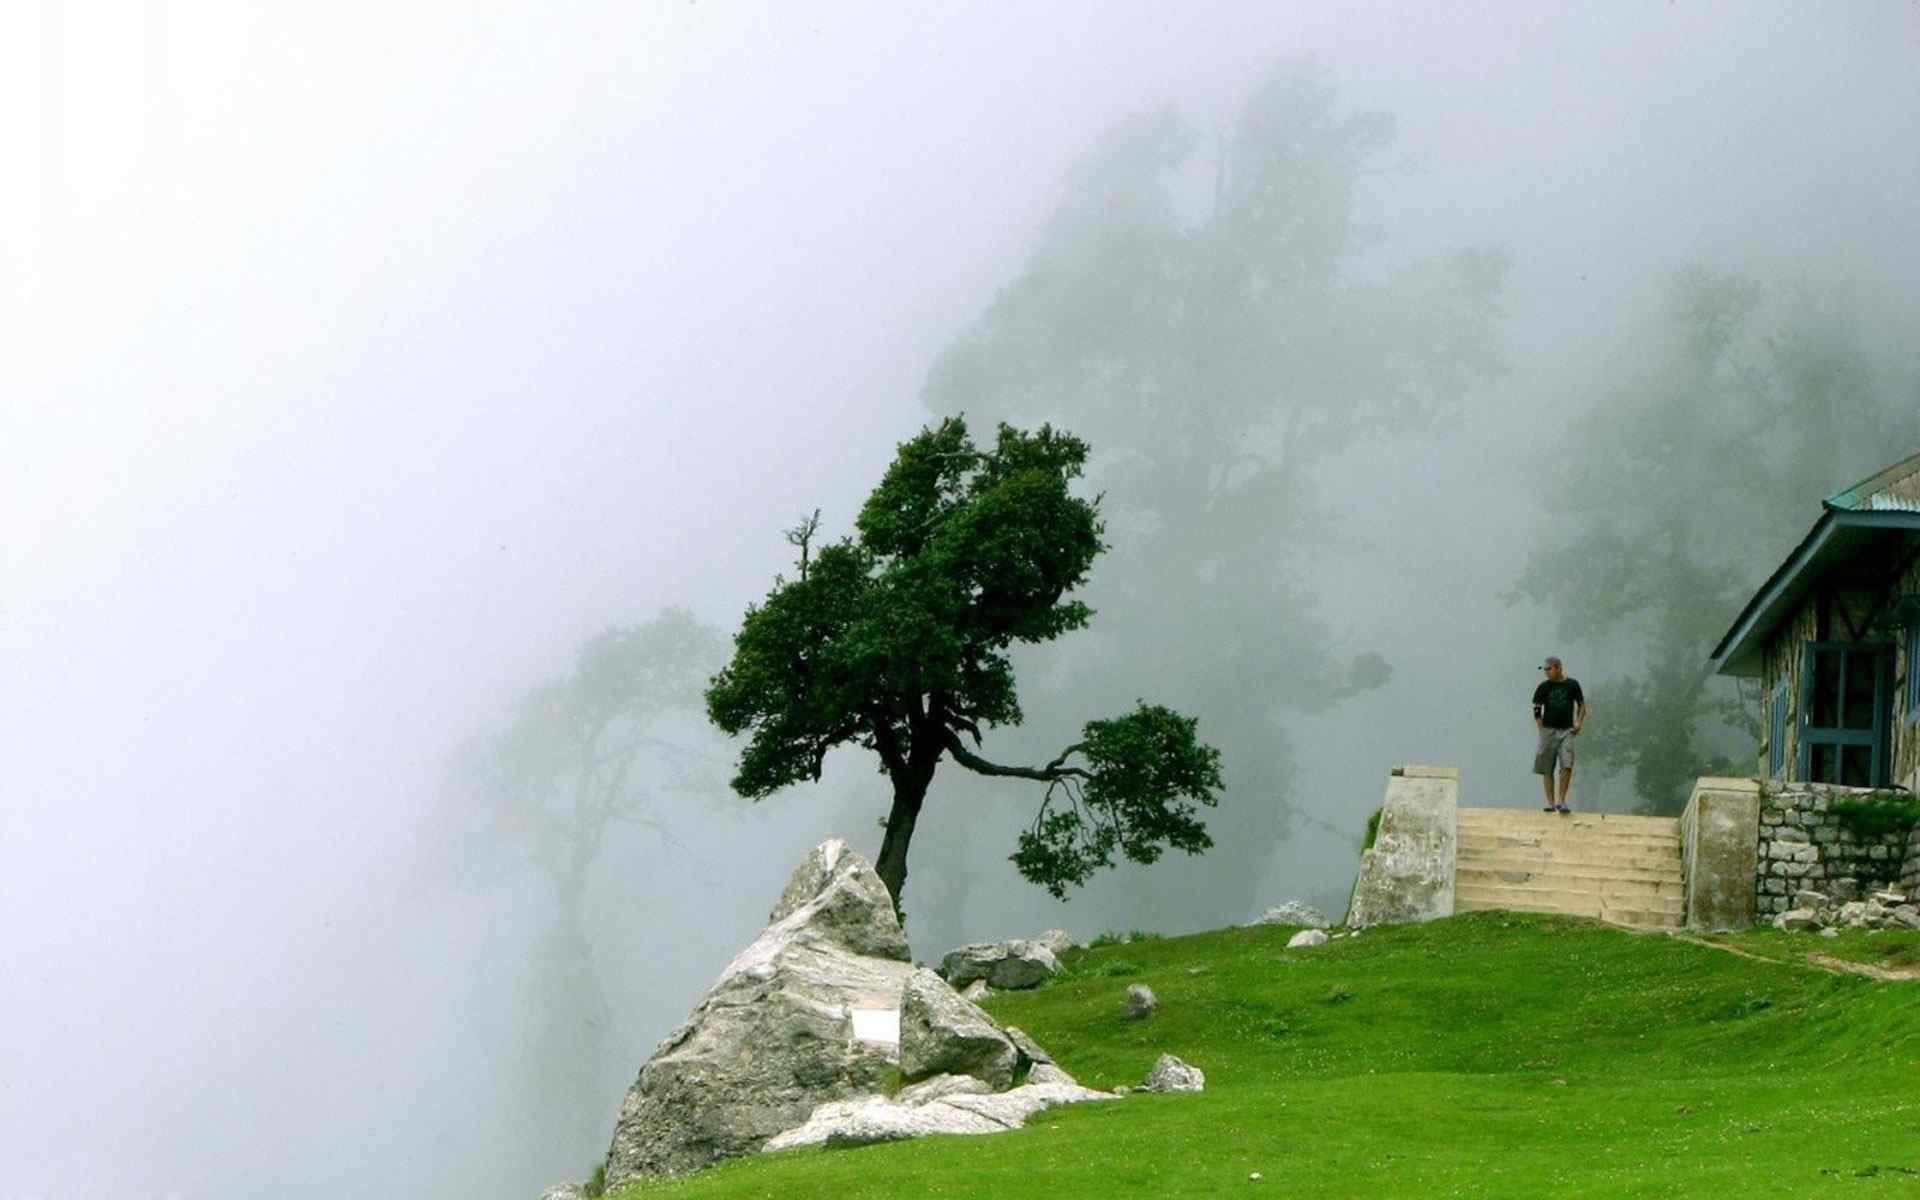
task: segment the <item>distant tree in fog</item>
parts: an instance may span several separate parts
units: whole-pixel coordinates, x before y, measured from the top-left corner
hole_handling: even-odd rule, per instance
[[[814,549],[817,514],[788,535],[801,551],[795,579],[778,578],[763,604],[748,609],[732,657],[707,690],[708,715],[726,733],[749,735],[732,786],[755,800],[795,783],[818,779],[828,753],[849,744],[874,752],[893,789],[876,870],[901,905],[911,838],[937,768],[945,757],[982,776],[1043,784],[1042,802],[1011,858],[1022,874],[1059,898],[1120,855],[1139,863],[1153,863],[1167,846],[1198,854],[1212,844],[1198,813],[1221,787],[1218,752],[1197,739],[1195,720],[1145,702],[1121,717],[1087,722],[1078,740],[1042,766],[1004,766],[979,755],[984,730],[1023,721],[1009,649],[1016,643],[1044,643],[1087,625],[1092,610],[1068,594],[1080,586],[1103,548],[1097,504],[1072,493],[1088,455],[1085,442],[1046,426],[1031,434],[1002,425],[992,449],[977,449],[962,419],[950,418],[905,443],[856,518],[858,535]]]
[[[1770,319],[1762,285],[1741,275],[1691,267],[1675,272],[1661,323],[1617,353],[1559,442],[1540,459],[1538,498],[1554,519],[1508,597],[1550,607],[1562,638],[1595,647],[1594,721],[1581,740],[1603,773],[1629,772],[1643,812],[1672,815],[1683,807],[1693,779],[1702,774],[1752,772],[1759,733],[1757,698],[1712,673],[1708,655],[1746,600],[1818,517],[1820,499],[1920,446],[1920,390],[1910,368],[1875,359],[1848,304],[1797,288]],[[1625,661],[1608,661],[1604,651],[1621,648]]]
[[[1378,654],[1339,651],[1340,635],[1319,617],[1311,585],[1314,556],[1338,544],[1340,530],[1325,493],[1365,491],[1366,472],[1330,479],[1317,473],[1333,455],[1426,426],[1501,369],[1495,321],[1507,263],[1498,251],[1466,250],[1386,270],[1367,257],[1383,235],[1355,217],[1355,195],[1394,137],[1388,114],[1342,110],[1332,74],[1312,63],[1284,62],[1267,73],[1216,140],[1170,109],[1144,113],[1112,127],[1075,167],[1027,262],[931,370],[923,400],[937,414],[968,412],[1022,422],[1061,421],[1101,448],[1097,478],[1113,497],[1114,561],[1098,592],[1105,630],[1127,647],[1123,655],[1074,663],[1075,686],[1095,693],[1170,682],[1192,701],[1227,749],[1233,799],[1215,824],[1222,846],[1208,861],[1208,889],[1233,916],[1248,908],[1288,822],[1289,757],[1282,732],[1285,712],[1322,712],[1389,679],[1390,667]],[[1212,199],[1180,204],[1181,173]],[[1170,625],[1166,612],[1194,615]]]
[[[667,609],[644,624],[611,626],[578,646],[570,670],[534,685],[512,701],[501,724],[472,736],[449,757],[444,777],[433,850],[439,869],[453,877],[484,886],[531,868],[551,885],[555,909],[544,933],[531,945],[528,966],[535,1022],[525,1042],[556,1105],[580,1107],[571,1120],[597,1122],[605,1117],[579,1089],[605,1055],[612,1020],[593,954],[586,909],[589,885],[613,829],[624,824],[651,828],[669,841],[673,835],[652,810],[654,787],[719,787],[706,759],[656,728],[675,713],[698,713],[702,686],[724,653],[720,637],[683,610]]]

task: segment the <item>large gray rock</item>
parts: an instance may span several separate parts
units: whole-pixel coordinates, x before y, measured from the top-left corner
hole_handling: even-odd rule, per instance
[[[869,864],[837,839],[815,848],[793,874],[760,937],[730,963],[683,1024],[659,1045],[621,1104],[607,1163],[610,1188],[636,1176],[676,1174],[761,1149],[771,1137],[802,1124],[823,1103],[876,1093],[898,1062],[898,1042],[889,1038],[912,967],[890,895]]]
[[[1062,969],[1057,957],[1047,946],[1034,939],[1015,939],[1009,941],[967,944],[950,952],[942,959],[940,973],[954,988],[964,987],[982,978],[995,990],[1015,990],[1031,988]]]
[[[935,973],[925,968],[914,971],[906,982],[900,1008],[900,1071],[911,1080],[942,1073],[972,1075],[999,1091],[1012,1085],[1020,1054],[1014,1044],[984,1012],[965,999]]]

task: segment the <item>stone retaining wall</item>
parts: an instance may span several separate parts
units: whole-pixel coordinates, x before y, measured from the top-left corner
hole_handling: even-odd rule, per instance
[[[1910,897],[1920,893],[1920,827],[1916,827],[1911,833],[1908,844],[1906,858],[1899,885]]]
[[[1829,809],[1833,798],[1867,794],[1867,790],[1795,784],[1762,792],[1756,877],[1756,914],[1763,920],[1793,907],[1793,895],[1805,888],[1821,892],[1839,901],[1859,900],[1878,888],[1902,888],[1911,892],[1920,882],[1920,829],[1863,840],[1841,826]]]

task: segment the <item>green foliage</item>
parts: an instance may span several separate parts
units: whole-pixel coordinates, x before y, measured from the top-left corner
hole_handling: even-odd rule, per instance
[[[1213,844],[1198,816],[1199,806],[1215,806],[1215,793],[1223,786],[1218,751],[1197,739],[1197,721],[1162,707],[1143,704],[1121,719],[1087,722],[1079,747],[1088,764],[1086,778],[1064,778],[1051,788],[1031,828],[1021,834],[1012,860],[1025,877],[1044,884],[1053,896],[1064,899],[1066,885],[1081,885],[1099,868],[1113,866],[1116,850],[1130,861],[1151,865],[1167,846],[1198,854]]]
[[[1369,814],[1366,824],[1360,849],[1364,852],[1373,848],[1377,837],[1379,825],[1384,812],[1384,807],[1378,807]]]
[[[605,1195],[606,1191],[606,1162],[602,1160],[596,1164],[582,1188],[582,1194],[590,1200],[594,1200]]]
[[[1712,674],[1709,654],[1743,604],[1819,513],[1821,496],[1880,467],[1920,440],[1920,411],[1912,407],[1912,369],[1876,359],[1853,311],[1800,289],[1771,306],[1757,281],[1692,266],[1674,274],[1661,326],[1624,346],[1593,385],[1594,401],[1549,451],[1541,491],[1553,519],[1506,599],[1551,608],[1561,638],[1596,649],[1590,670],[1570,662],[1570,673],[1582,677],[1596,718],[1581,736],[1583,755],[1601,774],[1629,774],[1643,811],[1673,815],[1683,808],[1692,780],[1703,774],[1746,774],[1753,769],[1760,733],[1758,691]],[[1623,646],[1632,651],[1625,660],[1598,652]]]
[[[1125,932],[1110,930],[1102,932],[1089,943],[1089,948],[1097,948],[1160,939],[1164,936],[1160,933],[1136,928]]]
[[[1835,796],[1830,801],[1829,810],[1844,831],[1863,841],[1875,841],[1887,835],[1909,833],[1920,821],[1920,798],[1904,792],[1878,791],[1860,796]]]
[[[805,1200],[885,1200],[946,1193],[1024,1200],[1100,1200],[1120,1196],[1201,1198],[1266,1187],[1289,1196],[1908,1197],[1920,1156],[1907,1132],[1920,1039],[1913,983],[1884,984],[1562,918],[1487,912],[1422,925],[1381,927],[1304,952],[1285,952],[1290,930],[1253,926],[1087,952],[1087,969],[1053,988],[995,994],[984,1003],[996,1019],[1024,1029],[1088,1087],[1136,1086],[1159,1053],[1171,1052],[1207,1072],[1205,1092],[1052,1109],[1009,1135],[925,1139],[851,1151],[804,1151],[752,1157],[684,1177],[640,1184],[621,1196],[706,1200],[774,1196]],[[1118,982],[1099,968],[1124,957],[1163,1002],[1149,1029],[1122,1016]],[[1877,940],[1920,947],[1920,932],[1813,939],[1824,950]]]
[[[1013,859],[1023,875],[1059,896],[1119,854],[1135,862],[1153,862],[1166,846],[1197,854],[1211,844],[1196,814],[1220,787],[1217,751],[1197,740],[1195,720],[1146,703],[1125,717],[1087,722],[1082,739],[1043,768],[1003,767],[974,754],[986,729],[1023,721],[1009,650],[1016,643],[1043,643],[1088,624],[1092,610],[1067,594],[1081,585],[1104,545],[1097,503],[1074,494],[1089,451],[1084,441],[1048,426],[1029,433],[1001,424],[991,450],[977,449],[962,418],[943,420],[904,444],[857,516],[857,535],[811,553],[812,524],[803,527],[798,578],[777,580],[764,602],[748,610],[731,660],[706,691],[709,718],[727,733],[748,735],[732,785],[741,795],[757,799],[818,776],[831,749],[852,744],[874,752],[895,786],[896,807],[888,837],[906,837],[938,762],[945,756],[982,775],[1028,779],[1048,785],[1045,800]],[[904,841],[896,868],[884,846],[878,867],[898,898],[904,875]]]

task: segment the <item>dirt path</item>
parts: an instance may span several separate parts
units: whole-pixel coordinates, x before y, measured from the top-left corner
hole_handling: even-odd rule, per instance
[[[1850,974],[1887,982],[1920,980],[1920,966],[1892,968],[1844,960],[1821,954],[1809,954],[1803,958],[1785,959],[1766,956],[1676,931],[1668,930],[1668,936],[1687,943],[1724,952],[1753,961],[1781,965],[1794,966],[1836,974]]]

